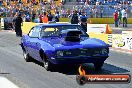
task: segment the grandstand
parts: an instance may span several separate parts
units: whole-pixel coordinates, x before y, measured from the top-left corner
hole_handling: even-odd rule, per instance
[[[116,5],[120,4],[127,5],[132,3],[132,1],[130,0],[72,0],[68,1],[70,0],[65,0],[66,4],[69,5],[86,5],[84,4],[91,5]]]
[[[102,17],[100,16],[101,12],[103,13],[103,17],[112,17],[115,10],[121,9],[120,10],[124,8],[124,7],[127,8],[128,12],[128,17],[132,17],[132,1],[130,0],[69,0],[71,1],[66,1],[65,4],[65,9],[73,9],[80,10],[80,9],[84,11],[84,10],[86,11],[88,16],[91,17]],[[94,16],[95,14],[97,16]],[[91,16],[92,14],[93,16]]]
[[[28,3],[32,3],[30,2],[34,3],[49,2],[49,3],[53,1],[58,5],[61,3],[59,2],[65,2],[62,4],[69,5],[86,5],[84,4],[91,5],[120,5],[118,4],[126,5],[130,5],[132,2],[132,0],[3,0],[3,4],[5,5],[9,2],[6,1],[9,1],[11,3],[15,3],[21,1],[21,3],[27,4]]]
[[[47,10],[51,9],[50,10],[54,15],[55,11],[59,11],[62,17],[63,17],[64,14],[64,17],[67,17],[69,13],[70,14],[73,10],[81,11],[85,11],[87,13],[88,17],[94,18],[93,17],[99,18],[106,17],[112,17],[114,11],[119,9],[123,9],[124,7],[127,8],[128,12],[128,17],[132,17],[132,7],[131,5],[132,1],[130,0],[124,0],[124,3],[123,0],[54,0],[55,1],[49,0],[21,0],[21,2],[19,2],[16,0],[9,0],[11,2],[6,2],[7,0],[3,0],[3,6],[6,10],[3,11],[3,12],[7,10],[14,5],[19,5],[17,6],[21,7],[19,6],[24,7],[23,10],[27,8],[26,7],[35,9],[35,11],[42,10],[44,10],[44,8]],[[63,6],[60,4],[62,4],[61,2],[63,1]],[[1,8],[0,11],[2,12]],[[11,5],[8,5],[9,4]],[[9,8],[6,8],[7,7]]]

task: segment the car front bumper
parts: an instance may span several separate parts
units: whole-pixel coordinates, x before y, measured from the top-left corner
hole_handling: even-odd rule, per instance
[[[51,62],[54,64],[77,64],[88,63],[92,63],[103,62],[109,57],[107,56],[101,56],[97,57],[99,56],[96,56],[92,57],[66,57],[60,58],[50,59],[50,63]]]

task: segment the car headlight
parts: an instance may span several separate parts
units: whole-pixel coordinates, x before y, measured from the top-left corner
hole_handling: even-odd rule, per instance
[[[102,49],[101,52],[101,54],[108,54],[108,50],[106,49]]]
[[[57,51],[57,56],[64,56],[64,52],[62,51]]]

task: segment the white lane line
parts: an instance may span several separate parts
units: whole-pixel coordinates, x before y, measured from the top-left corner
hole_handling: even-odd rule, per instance
[[[20,88],[17,86],[6,78],[4,77],[0,77],[0,88]]]

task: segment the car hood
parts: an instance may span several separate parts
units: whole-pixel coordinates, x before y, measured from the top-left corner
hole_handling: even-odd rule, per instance
[[[75,42],[65,41],[64,38],[46,38],[42,40],[46,42],[49,44],[54,47],[54,48],[58,50],[64,49],[68,49],[83,48],[94,48],[105,47],[108,45],[106,43],[98,39],[92,38],[85,38],[87,37],[81,39],[81,41],[77,42]]]

